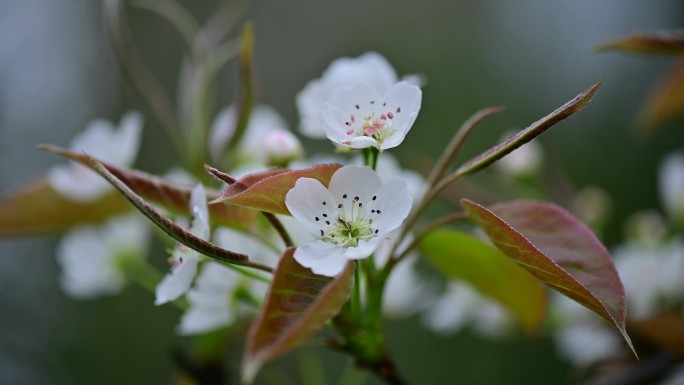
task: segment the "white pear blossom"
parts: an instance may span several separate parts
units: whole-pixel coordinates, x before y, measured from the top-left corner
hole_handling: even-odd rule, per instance
[[[293,256],[302,265],[311,269],[314,273],[329,276],[334,276],[340,273],[348,260],[366,258],[375,251],[380,244],[392,231],[400,226],[411,209],[412,199],[405,183],[397,179],[382,183],[376,172],[367,167],[355,166],[346,166],[337,170],[333,175],[327,189],[317,180],[310,178],[300,178],[286,196],[286,205],[291,214],[310,232],[316,236],[316,240],[298,247]]]
[[[605,322],[589,310],[573,300],[559,294],[552,295],[552,310],[559,323],[559,329],[554,336],[558,352],[576,366],[587,366],[598,361],[611,357],[618,353],[622,347],[621,338]]]
[[[325,128],[326,136],[332,141],[342,146],[355,149],[373,147],[383,150],[398,146],[403,140],[415,121],[421,106],[422,93],[420,88],[407,82],[399,82],[383,93],[364,83],[356,83],[348,87],[341,88],[332,94],[324,111]]]
[[[499,304],[488,298],[481,295],[467,284],[455,281],[451,281],[443,295],[429,304],[427,311],[423,320],[427,327],[434,331],[446,334],[457,332],[469,325],[482,335],[493,337],[499,336],[507,330],[511,323],[510,316]]]
[[[414,268],[419,256],[418,252],[410,252],[403,260],[394,267],[387,281],[383,294],[383,311],[386,315],[397,318],[409,316],[423,309],[428,300],[433,294],[433,288],[428,285],[425,281],[420,279]],[[376,251],[374,261],[378,269],[383,268],[389,260],[391,251],[396,241],[401,229],[397,229],[390,235],[389,239],[385,240]],[[409,235],[402,240],[397,250],[400,254],[412,243],[413,237]]]
[[[303,151],[299,139],[287,129],[287,123],[274,108],[266,105],[258,105],[253,108],[244,134],[238,146],[237,162],[242,166],[246,167],[265,166],[278,163],[285,157],[287,161],[301,157]],[[225,146],[234,134],[237,110],[231,105],[218,114],[211,129],[210,154],[213,159],[221,159]]]
[[[659,182],[659,191],[661,198],[661,202],[669,216],[680,220],[684,220],[684,151],[681,150],[670,154],[663,160],[660,166],[658,178]]]
[[[681,275],[684,270],[684,241],[676,239],[669,242],[657,245],[638,243],[632,243],[618,247],[613,252],[615,264],[624,286],[630,317],[637,319],[642,319],[653,315],[662,310],[662,305],[680,300],[684,291],[684,280],[681,279]]]
[[[301,143],[297,137],[289,131],[281,128],[274,128],[267,132],[262,139],[262,144],[266,159],[266,164],[271,165],[286,165],[292,160],[301,158],[303,154],[303,149]]]
[[[178,244],[174,249],[170,260],[172,266],[170,271],[156,288],[156,297],[155,304],[160,305],[175,300],[185,293],[190,287],[196,275],[200,258],[200,254],[184,245]],[[193,190],[191,194],[190,206],[192,214],[191,225],[189,231],[201,239],[208,240],[210,232],[208,209],[204,187],[199,183]]]
[[[296,102],[300,117],[300,130],[302,134],[312,138],[321,139],[327,137],[324,129],[325,125],[323,114],[327,102],[335,91],[341,87],[347,87],[358,82],[367,84],[383,94],[399,81],[396,72],[383,56],[375,52],[368,52],[356,58],[345,57],[333,61],[320,78],[310,81],[303,90],[299,92],[296,98]],[[423,82],[419,76],[412,75],[403,79],[413,84],[420,86]]]
[[[204,264],[195,284],[187,293],[187,298],[190,303],[190,308],[183,314],[178,330],[179,334],[188,335],[200,334],[230,325],[240,314],[241,309],[235,301],[235,291],[241,287],[249,290],[254,299],[260,300],[264,298],[267,290],[266,284],[262,282],[245,278],[235,271],[216,262],[209,261]],[[272,263],[278,259],[275,252],[249,235],[225,228],[217,229],[214,235],[215,241],[219,246],[230,250],[248,255],[251,260],[263,263]]]
[[[126,283],[125,270],[129,264],[136,263],[135,259],[144,257],[148,242],[148,229],[145,221],[137,215],[130,215],[111,219],[100,227],[90,226],[78,227],[68,232],[62,239],[57,249],[57,260],[62,269],[60,284],[65,293],[76,299],[89,299],[120,292]]]
[[[85,130],[72,139],[69,148],[72,152],[80,153],[84,152],[104,162],[119,166],[128,166],[132,164],[139,149],[142,126],[142,116],[137,112],[129,112],[122,117],[119,127],[115,127],[109,121],[98,119],[91,122],[86,126]],[[74,201],[87,203],[95,201],[112,188],[109,183],[96,173],[83,165],[71,161],[66,165],[56,165],[48,171],[48,180],[51,186],[61,195]]]
[[[501,171],[508,175],[516,177],[523,177],[536,174],[541,169],[543,158],[543,150],[538,141],[530,141],[523,146],[518,148],[501,159],[497,162],[495,164]],[[502,139],[508,138],[513,133],[509,131]]]

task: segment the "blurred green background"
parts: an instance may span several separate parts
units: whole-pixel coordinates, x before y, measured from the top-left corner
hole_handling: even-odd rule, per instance
[[[633,118],[653,81],[674,62],[672,58],[592,52],[592,46],[637,29],[675,29],[684,23],[684,3],[677,0],[582,0],[567,2],[539,0],[379,1],[269,1],[241,2],[255,28],[259,101],[274,105],[296,130],[298,119],[293,97],[309,80],[319,76],[332,60],[373,50],[384,54],[400,75],[419,73],[426,77],[421,115],[404,144],[395,152],[404,166],[425,170],[426,162],[436,156],[463,120],[482,107],[503,104],[508,111],[482,124],[459,159],[463,160],[494,144],[506,129],[525,127],[602,78],[604,83],[588,109],[541,137],[548,162],[564,171],[573,187],[600,186],[613,198],[613,213],[603,240],[610,246],[620,240],[624,219],[637,210],[658,206],[656,171],[661,155],[684,145],[682,121],[669,124],[648,138],[638,135]],[[174,163],[167,140],[138,97],[123,80],[105,32],[101,2],[86,0],[5,0],[0,3],[0,193],[62,160],[34,149],[40,142],[64,145],[93,118],[104,117],[117,121],[124,110],[139,109],[146,115],[143,146],[135,167],[161,173]],[[169,384],[174,376],[172,353],[187,343],[173,333],[180,314],[172,307],[154,307],[152,294],[131,286],[123,295],[91,302],[77,302],[64,296],[58,286],[58,273],[52,249],[58,237],[0,239],[0,384]],[[401,371],[414,384],[572,384],[578,374],[556,356],[548,336],[509,338],[493,342],[467,332],[444,338],[422,328],[416,318],[388,323],[388,340]],[[147,62],[167,91],[175,93],[182,48],[181,38],[167,21],[150,12],[128,7],[133,32]],[[330,379],[337,378],[348,358],[320,349],[308,348],[272,366],[273,373],[282,369],[297,383],[296,367],[311,354],[324,360]],[[228,65],[220,77],[218,105],[226,106],[232,101],[235,65]],[[218,1],[182,1],[201,20],[208,16]],[[230,366],[236,369],[240,350],[234,351]],[[322,150],[332,149],[328,143],[307,143]],[[165,260],[166,255],[160,247],[151,257]]]

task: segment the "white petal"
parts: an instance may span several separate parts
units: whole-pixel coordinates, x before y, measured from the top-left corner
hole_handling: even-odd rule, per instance
[[[376,200],[372,202],[372,209],[376,211],[370,215],[373,220],[372,226],[379,230],[379,234],[386,234],[399,227],[408,215],[412,205],[412,198],[410,193],[404,182],[398,179],[392,179],[383,185],[376,193]]]
[[[328,243],[318,240],[299,247],[295,250],[294,257],[297,262],[303,266],[311,269],[316,274],[332,277],[341,273],[348,260],[344,256],[344,250],[331,243]]]
[[[678,151],[667,156],[661,164],[659,168],[659,189],[661,201],[668,214],[673,217],[684,216],[684,151]]]
[[[382,183],[377,173],[370,168],[365,166],[344,166],[336,171],[331,178],[329,186],[329,190],[337,202],[345,204],[345,209],[349,210],[351,207],[351,202],[355,197],[359,197],[358,202],[365,204],[372,201],[372,198],[381,187]],[[346,199],[343,195],[347,195]]]
[[[319,236],[321,231],[326,231],[328,227],[325,223],[325,219],[324,214],[331,218],[338,218],[338,210],[334,199],[326,188],[317,180],[310,178],[299,178],[294,186],[286,195],[285,203],[292,216],[296,218],[304,227],[314,235]]]
[[[233,320],[233,316],[227,306],[224,308],[219,308],[211,309],[200,307],[192,307],[182,315],[180,324],[178,327],[177,332],[182,335],[192,335],[205,333],[219,328],[231,324]]]
[[[171,272],[165,276],[161,283],[156,287],[156,296],[155,305],[160,305],[175,300],[188,291],[197,272],[198,256],[195,252],[183,255],[182,262],[178,258],[179,264],[172,267]]]
[[[355,58],[343,58],[335,60],[323,74],[322,78],[310,81],[297,96],[296,100],[300,118],[300,129],[303,134],[313,138],[325,138],[323,112],[326,104],[334,90],[359,82],[367,83],[382,94],[397,81],[396,73],[384,57],[374,52],[370,52]]]
[[[410,115],[414,113],[417,114],[421,108],[422,92],[420,88],[405,82],[399,82],[392,87],[389,91],[385,93],[384,97],[388,110],[394,112],[394,123],[405,127],[409,122],[411,118]],[[400,107],[400,111],[396,110]]]
[[[345,258],[350,259],[363,259],[368,257],[377,249],[384,239],[380,237],[375,237],[368,241],[360,241],[356,247],[350,247],[346,249],[344,254]]]
[[[108,191],[112,189],[106,180],[93,171],[80,164],[72,163],[68,165],[57,165],[52,167],[48,172],[48,181],[51,187],[62,196],[75,202],[88,203],[94,202],[100,198]]]
[[[273,263],[278,257],[275,252],[261,241],[246,233],[223,227],[216,230],[213,238],[217,245],[225,249],[244,254],[249,256],[250,260],[261,263]]]
[[[193,190],[191,194],[190,205],[191,211],[193,215],[192,227],[191,227],[190,232],[204,240],[208,239],[210,230],[208,209],[205,190],[202,184],[198,184]]]
[[[95,227],[79,227],[70,231],[62,239],[57,249],[57,260],[63,270],[60,281],[63,290],[70,296],[77,299],[90,299],[106,294],[112,294],[120,291],[124,286],[125,278],[121,272],[117,270],[115,260],[116,254],[106,248],[101,232]]]

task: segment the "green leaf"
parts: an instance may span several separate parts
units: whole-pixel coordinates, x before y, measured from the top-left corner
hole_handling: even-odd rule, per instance
[[[352,287],[354,272],[354,266],[350,261],[341,274],[333,278],[316,275],[296,262],[293,257],[294,248],[289,248],[284,253],[276,270],[264,304],[250,330],[242,365],[242,375],[244,381],[251,383],[263,365],[275,359],[306,341],[338,313],[348,298]]]
[[[684,33],[678,32],[669,32],[664,31],[660,32],[636,32],[624,37],[613,40],[602,44],[595,48],[598,51],[618,51],[630,53],[673,55],[684,55]]]
[[[421,243],[421,249],[425,256],[442,272],[450,278],[463,280],[469,283],[481,293],[499,302],[511,311],[523,328],[530,333],[537,329],[546,315],[547,305],[546,293],[543,284],[528,272],[520,267],[499,250],[466,233],[450,230],[437,230],[426,236]]]
[[[548,115],[531,124],[530,126],[508,137],[501,143],[470,160],[457,169],[454,175],[464,176],[478,172],[500,159],[509,153],[533,139],[561,121],[582,110],[589,102],[602,83],[599,81],[583,92]]]
[[[464,199],[461,202],[472,220],[483,228],[496,247],[547,285],[581,304],[605,318],[618,330],[633,351],[632,343],[626,331],[626,310],[624,289],[608,251],[587,226],[556,205],[533,201],[515,201],[486,208],[470,200]]]
[[[145,200],[161,206],[165,209],[177,214],[190,215],[189,206],[191,192],[193,186],[187,186],[171,183],[159,177],[135,170],[126,169],[100,162],[111,174]],[[217,203],[209,203],[210,218],[213,223],[238,228],[247,228],[254,222],[256,215],[255,211],[237,207],[232,207]],[[64,156],[91,168],[88,155],[75,153],[55,146],[43,145],[38,148]],[[218,192],[207,189],[207,197],[210,201],[218,196]]]
[[[641,107],[639,118],[640,125],[649,133],[654,131],[663,124],[684,116],[684,61],[681,60],[661,77],[652,89],[647,98]]]
[[[327,187],[333,173],[342,166],[338,164],[319,164],[307,169],[295,170],[275,169],[248,175],[226,187],[219,198],[213,202],[222,202],[234,205],[242,206],[276,214],[290,215],[285,203],[285,197],[288,191],[293,188],[298,178],[304,177],[316,179]]]
[[[62,231],[76,225],[101,221],[111,216],[131,211],[130,205],[117,193],[113,191],[107,194],[95,202],[85,203],[73,201],[64,197],[51,187],[46,177],[42,176],[19,186],[0,199],[0,236],[34,235]]]

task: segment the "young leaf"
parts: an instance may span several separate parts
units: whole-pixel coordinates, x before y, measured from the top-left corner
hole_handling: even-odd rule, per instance
[[[87,158],[91,168],[97,172],[116,188],[121,194],[143,214],[168,235],[179,242],[198,252],[225,264],[246,266],[269,272],[272,270],[270,267],[249,261],[248,256],[230,251],[219,247],[198,237],[182,228],[163,216],[114,175],[101,163],[93,158]]]
[[[100,162],[109,172],[143,199],[159,205],[172,212],[184,215],[190,215],[189,208],[190,195],[192,190],[192,186],[184,186],[171,183],[163,179],[140,171],[121,168],[105,163]],[[238,207],[232,207],[216,203],[209,204],[210,217],[213,223],[239,228],[247,228],[254,222],[256,215],[254,211]],[[55,146],[44,145],[38,148],[64,156],[91,168],[88,155],[75,153]],[[214,199],[219,193],[207,189],[208,199]]]
[[[499,250],[466,233],[450,230],[439,230],[431,233],[425,237],[421,243],[421,249],[426,257],[442,272],[450,278],[463,280],[469,283],[481,293],[499,302],[511,311],[523,328],[530,333],[538,328],[545,316],[547,308],[547,301],[545,289],[541,282],[508,258]]]
[[[45,177],[40,177],[19,186],[0,199],[0,236],[34,235],[60,231],[76,225],[101,221],[111,216],[131,211],[130,205],[115,191],[107,194],[95,202],[85,203],[73,201],[64,197],[52,188]]]
[[[678,32],[674,33],[664,32],[657,33],[651,32],[635,32],[625,37],[616,39],[602,44],[595,48],[598,51],[620,51],[630,53],[652,54],[675,55],[684,55],[684,33]]]
[[[264,304],[250,330],[242,365],[242,375],[244,381],[251,383],[262,366],[296,347],[308,339],[338,313],[348,298],[351,290],[354,272],[354,266],[350,261],[341,274],[333,278],[315,275],[310,270],[299,265],[293,257],[294,248],[289,248],[284,253],[276,270]]]
[[[512,135],[496,146],[488,150],[467,162],[457,169],[453,175],[465,176],[479,171],[485,168],[519,147],[530,141],[564,119],[582,110],[589,102],[602,83],[599,81],[583,92],[548,115],[531,124],[530,126]]]
[[[665,73],[662,76],[652,89],[641,108],[639,119],[641,124],[647,132],[652,132],[657,128],[662,125],[677,118],[684,116],[684,61],[680,60],[675,66]]]
[[[213,202],[222,202],[240,206],[248,207],[271,213],[290,215],[285,203],[285,197],[288,191],[293,188],[297,180],[302,177],[314,178],[320,181],[324,186],[328,185],[333,173],[340,168],[341,164],[319,164],[307,169],[297,170],[290,170],[276,169],[248,175],[225,188],[221,195]]]
[[[533,201],[515,201],[486,208],[470,200],[462,199],[462,205],[467,211],[471,219],[483,228],[496,247],[547,285],[581,304],[605,318],[619,331],[632,350],[634,350],[630,339],[626,331],[626,310],[624,289],[607,250],[587,226],[556,205]]]

